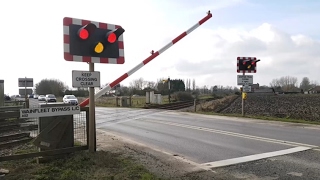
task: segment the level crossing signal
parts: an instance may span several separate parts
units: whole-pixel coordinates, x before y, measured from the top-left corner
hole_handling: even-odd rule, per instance
[[[124,49],[123,34],[125,31],[121,26],[112,24],[99,22],[80,19],[65,17],[63,20],[64,44],[64,59],[68,61],[88,62],[95,63],[124,64]]]
[[[238,62],[237,63],[238,69],[237,67],[237,72],[244,73],[256,73],[257,62],[261,61],[259,60],[258,60],[254,57],[247,57],[241,58],[243,57],[238,57],[237,60]]]
[[[119,57],[119,49],[117,39],[118,41],[119,36],[123,34],[125,30],[121,27],[113,30],[105,29],[98,28],[95,24],[89,23],[81,27],[78,25],[70,26],[71,30],[70,31],[70,53],[74,55],[84,56],[99,57],[111,58],[115,58]]]

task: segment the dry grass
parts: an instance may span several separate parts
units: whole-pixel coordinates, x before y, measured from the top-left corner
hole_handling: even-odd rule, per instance
[[[246,114],[251,115],[267,116],[271,116],[281,118],[285,118],[298,119],[312,121],[320,121],[320,94],[312,94],[280,95],[275,95],[257,94],[251,93],[253,94],[248,94],[248,98],[245,102],[245,108]],[[238,99],[229,107],[225,109],[222,113],[226,113],[241,114],[241,99]]]
[[[9,174],[3,178],[9,180],[24,179],[34,179],[71,180],[101,179],[135,179],[139,180],[141,179],[145,180],[158,179],[144,167],[138,164],[130,157],[125,157],[120,154],[103,151],[99,151],[95,153],[79,152],[69,155],[62,159],[58,159],[48,163],[37,164],[34,159],[29,159],[13,161],[3,162],[0,163],[0,167],[9,170]]]
[[[280,94],[282,95],[267,94],[249,93],[247,99],[245,102],[245,113],[247,117],[253,117],[263,119],[281,119],[292,122],[299,121],[316,122],[320,122],[320,94]],[[241,116],[241,111],[242,107],[241,98],[235,98],[238,97],[234,95],[232,96],[227,96],[227,97],[198,105],[197,111],[205,113],[217,113],[224,115]]]
[[[235,100],[235,99],[239,97],[238,95],[231,95],[229,96],[223,97],[223,98],[207,102],[202,103],[198,105],[197,106],[197,111],[212,112],[218,112],[227,106]]]
[[[232,102],[240,96],[236,95],[231,95],[219,98],[220,99],[210,100],[212,101],[201,102],[201,99],[212,98],[212,96],[207,95],[207,96],[200,98],[200,105],[199,103],[196,107],[196,112],[203,113],[209,112],[210,113],[217,113],[229,106]],[[193,112],[194,112],[194,108],[193,106],[189,108],[182,109],[182,111]]]

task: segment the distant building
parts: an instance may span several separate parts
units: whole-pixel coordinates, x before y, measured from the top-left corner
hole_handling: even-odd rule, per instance
[[[251,87],[251,91],[255,93],[273,93],[273,90],[271,88],[263,86],[260,86],[259,83],[255,83],[257,84],[252,84]]]
[[[254,89],[254,93],[273,93],[273,90],[270,88],[265,88],[261,89]]]
[[[308,89],[307,92],[309,94],[316,94],[320,93],[320,86],[315,86],[315,87]]]
[[[257,90],[255,89],[259,89],[259,83],[255,84],[252,84],[251,87],[252,91]]]

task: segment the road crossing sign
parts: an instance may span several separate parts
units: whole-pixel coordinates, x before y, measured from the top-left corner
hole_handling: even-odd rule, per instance
[[[237,84],[240,85],[247,85],[245,84],[249,85],[252,85],[253,83],[253,75],[237,75]]]
[[[251,86],[247,85],[244,85],[243,88],[243,92],[251,92],[252,88],[251,90]]]

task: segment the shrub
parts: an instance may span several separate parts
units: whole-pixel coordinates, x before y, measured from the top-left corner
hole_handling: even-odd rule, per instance
[[[184,101],[193,100],[194,98],[191,93],[187,92],[177,92],[175,93],[174,93],[172,97],[178,101]]]

